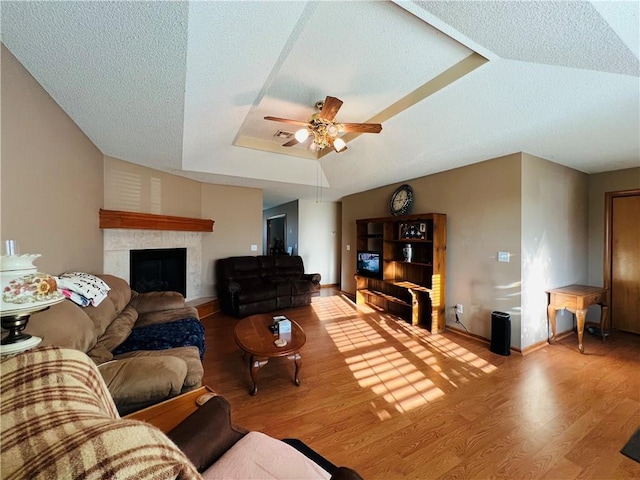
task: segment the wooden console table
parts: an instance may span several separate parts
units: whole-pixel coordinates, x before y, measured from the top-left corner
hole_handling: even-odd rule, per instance
[[[597,304],[601,306],[600,331],[603,341],[605,337],[605,326],[608,316],[608,307],[606,304],[607,293],[608,289],[600,287],[580,285],[571,285],[563,287],[547,290],[548,298],[548,319],[551,326],[552,337],[548,339],[549,343],[555,342],[556,334],[556,310],[566,309],[576,315],[576,319],[578,338],[578,347],[580,352],[584,354],[583,337],[587,310],[590,305]]]

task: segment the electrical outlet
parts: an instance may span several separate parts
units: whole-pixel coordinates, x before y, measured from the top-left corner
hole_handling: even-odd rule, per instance
[[[463,314],[464,312],[463,305],[461,304],[456,304],[455,309],[456,313],[459,314]]]

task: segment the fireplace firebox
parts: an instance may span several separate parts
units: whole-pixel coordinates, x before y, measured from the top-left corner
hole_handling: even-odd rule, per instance
[[[186,248],[172,248],[168,249],[154,249],[130,250],[130,282],[132,289],[140,293],[156,291],[176,291],[186,297]]]

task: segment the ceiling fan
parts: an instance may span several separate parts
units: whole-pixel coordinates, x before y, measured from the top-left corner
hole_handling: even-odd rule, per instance
[[[290,147],[300,143],[311,142],[310,148],[314,150],[321,150],[329,146],[333,147],[335,151],[339,153],[347,149],[346,142],[337,136],[342,132],[367,133],[379,133],[382,129],[382,124],[366,123],[339,123],[334,121],[335,117],[343,102],[336,97],[327,96],[325,100],[318,101],[315,105],[318,112],[312,115],[307,122],[270,116],[265,116],[263,119],[296,125],[303,127],[295,133],[295,138],[284,144],[283,147]]]

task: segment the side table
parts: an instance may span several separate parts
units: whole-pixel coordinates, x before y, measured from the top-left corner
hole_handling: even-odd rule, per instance
[[[578,337],[578,347],[580,352],[584,354],[583,338],[586,314],[589,306],[596,304],[601,305],[600,331],[603,341],[605,338],[605,328],[608,317],[608,307],[606,303],[607,293],[608,289],[601,287],[578,285],[570,285],[563,287],[547,290],[548,298],[548,305],[547,309],[549,322],[551,327],[552,336],[547,340],[551,343],[556,340],[556,311],[562,309],[566,309],[575,314]]]

